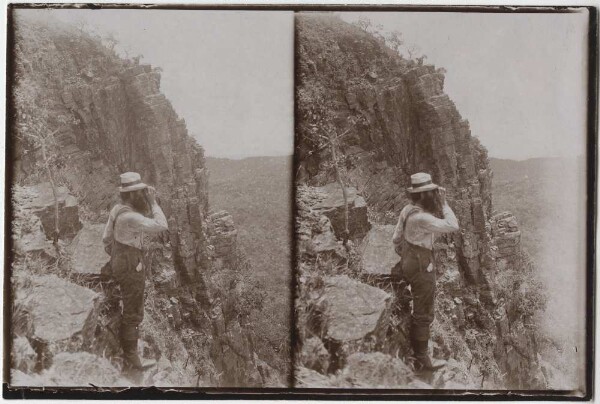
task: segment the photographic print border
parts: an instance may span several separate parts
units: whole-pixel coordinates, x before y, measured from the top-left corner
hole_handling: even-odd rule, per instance
[[[4,293],[4,365],[3,398],[15,398],[124,399],[259,399],[382,400],[402,399],[439,401],[444,400],[510,400],[587,401],[593,396],[595,307],[596,226],[598,119],[598,9],[593,6],[534,7],[530,6],[477,6],[381,5],[353,5],[349,6],[327,5],[319,6],[307,5],[151,5],[95,4],[80,6],[52,3],[38,4],[12,4],[8,6],[7,59],[7,97],[5,139],[6,148],[5,165],[6,178],[5,182]],[[574,8],[585,8],[589,11],[587,147],[587,193],[586,216],[587,220],[586,277],[586,355],[587,359],[585,377],[586,393],[580,397],[572,396],[572,391],[564,391],[442,390],[370,389],[297,389],[293,387],[283,388],[177,388],[160,389],[155,387],[145,388],[110,389],[91,386],[87,388],[9,388],[6,379],[10,373],[9,361],[11,342],[6,336],[10,331],[11,318],[10,307],[11,297],[10,278],[13,246],[10,236],[12,216],[10,190],[13,176],[12,167],[11,117],[13,112],[11,98],[11,78],[14,73],[11,55],[14,44],[12,10],[26,8],[49,8],[61,8],[191,10],[240,10],[309,11],[372,11],[498,13],[569,13]],[[295,357],[294,345],[298,338],[295,323],[294,300],[298,285],[295,274],[296,252],[295,239],[292,244],[292,265],[290,311],[291,321],[292,371],[290,377],[293,381]],[[294,224],[296,188],[292,186],[292,222]],[[294,185],[297,160],[295,155],[291,181]]]

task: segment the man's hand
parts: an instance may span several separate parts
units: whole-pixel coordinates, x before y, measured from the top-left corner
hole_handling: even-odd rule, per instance
[[[440,200],[440,202],[442,205],[442,206],[446,204],[446,189],[442,187],[438,187],[438,191]]]
[[[147,201],[150,206],[153,206],[156,202],[156,191],[154,187],[150,186],[149,185],[146,189],[145,196],[146,194]]]

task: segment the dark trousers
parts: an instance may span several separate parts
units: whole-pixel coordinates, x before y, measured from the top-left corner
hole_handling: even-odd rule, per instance
[[[432,250],[407,243],[408,245],[404,250],[404,254],[401,261],[401,277],[405,279],[411,287],[413,299],[412,326],[412,339],[416,341],[428,341],[430,337],[430,326],[434,319],[434,305],[436,281],[435,276],[435,268],[428,273],[426,269],[432,261]]]
[[[139,272],[135,269],[142,260],[142,250],[115,241],[112,248],[111,261],[112,273],[120,287],[123,305],[123,312],[121,326],[121,339],[124,341],[137,341],[139,336],[138,329],[139,324],[142,322],[144,313],[144,297],[145,277],[143,268]]]

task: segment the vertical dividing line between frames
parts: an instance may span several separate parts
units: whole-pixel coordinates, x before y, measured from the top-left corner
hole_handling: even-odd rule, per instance
[[[595,341],[594,324],[597,313],[596,306],[597,298],[595,294],[596,288],[596,259],[597,253],[595,249],[596,240],[597,212],[597,201],[598,193],[597,189],[598,125],[598,58],[599,54],[598,45],[598,9],[594,7],[587,7],[589,15],[588,32],[588,99],[587,132],[586,180],[587,186],[586,193],[587,197],[586,210],[587,225],[586,232],[587,245],[586,274],[586,340],[585,349],[588,360],[585,366],[585,392],[584,399],[590,399],[592,395],[595,369],[594,363]]]
[[[290,366],[288,386],[291,390],[296,388],[295,377],[296,370],[298,334],[296,312],[296,299],[298,295],[298,267],[296,227],[297,223],[296,219],[297,207],[296,199],[297,195],[296,170],[299,163],[296,151],[297,142],[297,94],[296,90],[298,82],[297,78],[298,70],[298,37],[296,21],[297,10],[294,10],[292,23],[293,35],[293,72],[292,76],[293,108],[293,148],[291,178],[291,192],[292,196],[291,201],[291,234],[291,258],[290,297]]]
[[[14,166],[15,145],[10,138],[14,124],[13,120],[15,111],[14,98],[15,59],[14,55],[15,43],[14,8],[12,4],[7,6],[7,24],[6,75],[5,100],[6,104],[5,123],[5,163],[4,202],[5,206],[4,215],[4,269],[3,274],[4,300],[3,304],[4,312],[3,330],[4,334],[3,348],[4,352],[3,368],[4,372],[3,383],[10,383],[10,356],[12,349],[12,315],[13,299],[11,282],[12,278],[13,247],[12,232],[13,211],[12,200],[12,189],[14,178]]]

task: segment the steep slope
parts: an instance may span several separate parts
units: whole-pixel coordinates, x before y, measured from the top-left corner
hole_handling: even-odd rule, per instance
[[[255,157],[238,160],[206,157],[206,164],[210,171],[209,192],[212,203],[230,212],[235,221],[238,231],[238,244],[246,255],[252,267],[252,277],[257,280],[257,285],[268,297],[265,301],[263,309],[251,318],[251,322],[258,335],[269,341],[264,347],[265,357],[271,365],[278,364],[277,368],[283,370],[289,368],[290,311],[285,309],[290,307],[291,257],[292,247],[291,236],[292,195],[290,175],[292,159],[290,155],[279,157]]]
[[[540,355],[551,343],[537,331],[536,318],[544,304],[531,264],[520,246],[520,232],[515,218],[509,213],[492,212],[491,172],[485,148],[471,135],[468,122],[461,117],[454,104],[443,91],[444,76],[441,69],[403,58],[386,46],[384,41],[335,17],[320,15],[304,15],[297,18],[298,57],[297,128],[298,183],[308,185],[298,193],[299,281],[301,288],[297,302],[303,367],[314,363],[314,337],[322,340],[330,361],[327,373],[332,374],[352,362],[353,354],[376,351],[384,352],[408,362],[410,350],[407,344],[409,307],[408,291],[389,283],[390,268],[397,259],[390,250],[389,239],[400,210],[407,202],[404,192],[412,173],[422,171],[431,173],[435,182],[447,188],[449,203],[459,219],[461,231],[438,239],[435,250],[438,293],[433,328],[433,354],[452,364],[430,384],[437,388],[502,388],[537,389],[552,386],[556,379]],[[351,249],[334,248],[341,238],[334,225],[330,236],[327,211],[341,209],[343,205],[329,203],[336,188],[331,152],[321,139],[329,133],[338,140],[338,165],[353,192],[365,198],[372,228],[366,236],[362,233],[351,234]],[[369,296],[379,292],[363,287],[365,283],[376,289],[384,289],[389,294],[374,311],[366,306],[363,313],[379,313],[375,318],[358,315],[337,315],[326,307],[350,305],[337,290],[345,290]],[[353,329],[355,322],[371,325],[358,335],[332,334],[335,329]],[[350,221],[365,221],[363,215],[351,201]],[[341,272],[359,284],[334,280]],[[321,250],[323,234],[328,234],[330,248]]]
[[[251,315],[261,309],[264,297],[250,284],[248,276],[249,266],[236,244],[237,231],[227,211],[209,210],[208,176],[203,149],[188,134],[184,120],[177,116],[170,103],[160,91],[160,69],[119,57],[98,39],[71,27],[31,20],[18,15],[15,21],[15,86],[13,96],[15,178],[18,184],[33,186],[34,192],[38,182],[47,182],[46,172],[39,169],[48,161],[57,182],[67,188],[79,201],[79,213],[85,227],[104,224],[118,185],[118,173],[126,171],[138,171],[146,182],[156,187],[160,203],[168,219],[169,231],[152,241],[145,257],[150,266],[147,282],[146,314],[142,329],[144,355],[159,359],[160,380],[150,379],[145,382],[181,386],[261,386],[285,383],[285,375],[279,375],[259,357],[254,334],[247,324]],[[118,346],[110,335],[118,331],[118,307],[112,306],[110,283],[87,283],[82,285],[97,290],[102,309],[94,322],[97,326],[90,351],[113,359],[118,357]],[[75,282],[67,247],[73,235],[61,233],[59,259],[39,263],[39,271],[47,272],[57,268],[59,275]],[[13,287],[17,295],[27,284],[16,280],[38,276],[32,269],[28,254],[18,255],[13,270],[15,277]],[[48,136],[46,160],[34,136]],[[16,194],[14,200],[17,211],[24,201]],[[43,304],[50,309],[61,302],[48,301]],[[49,359],[40,367],[47,368],[53,362]],[[94,383],[95,375],[91,374],[88,381]],[[32,340],[32,335],[24,331],[24,336]]]

